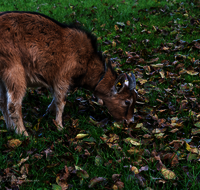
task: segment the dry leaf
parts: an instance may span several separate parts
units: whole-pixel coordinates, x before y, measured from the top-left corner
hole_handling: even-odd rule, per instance
[[[174,172],[163,167],[161,170],[161,172],[165,179],[172,180],[176,178],[176,176]]]
[[[22,143],[19,139],[10,139],[12,140],[8,140],[7,144],[9,148],[15,148],[19,147]]]

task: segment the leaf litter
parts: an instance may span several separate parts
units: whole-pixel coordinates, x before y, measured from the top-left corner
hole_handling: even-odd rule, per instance
[[[193,35],[199,28],[200,19],[191,17],[184,4],[179,3],[177,10],[170,11],[169,6],[157,7],[150,7],[150,9],[140,9],[137,14],[145,13],[149,15],[162,15],[169,14],[175,18],[164,26],[151,26],[147,24],[148,17],[133,16],[130,20],[113,22],[112,29],[114,33],[113,37],[98,36],[98,42],[104,46],[105,50],[103,53],[112,63],[119,74],[122,72],[134,72],[137,80],[138,99],[136,103],[135,114],[135,122],[128,126],[115,123],[104,107],[100,107],[97,102],[92,101],[92,95],[88,92],[84,95],[75,98],[74,103],[68,99],[66,104],[73,110],[78,109],[78,114],[84,114],[87,112],[92,115],[88,119],[88,124],[102,131],[99,136],[100,139],[94,138],[90,130],[82,129],[81,124],[81,119],[74,117],[74,113],[70,113],[68,116],[64,117],[64,122],[69,125],[67,134],[63,137],[59,138],[54,141],[50,141],[44,137],[41,139],[49,145],[41,151],[31,148],[27,153],[20,156],[20,160],[13,164],[12,159],[12,155],[16,149],[26,147],[29,140],[7,139],[4,145],[3,154],[8,153],[11,155],[8,161],[8,167],[0,170],[0,181],[5,182],[7,187],[18,188],[24,183],[31,183],[37,181],[31,180],[30,169],[38,162],[45,159],[48,163],[44,171],[49,168],[53,168],[61,164],[57,162],[51,162],[52,157],[59,157],[65,165],[61,170],[55,173],[54,182],[51,189],[69,189],[73,186],[70,179],[77,179],[80,185],[85,184],[88,178],[87,185],[90,188],[101,186],[107,189],[124,189],[124,181],[133,180],[142,188],[151,189],[148,185],[153,181],[154,185],[158,184],[164,187],[169,183],[176,187],[181,186],[180,181],[184,179],[183,172],[190,180],[194,177],[190,166],[182,166],[190,163],[199,165],[200,159],[200,79],[200,64],[199,57],[200,41],[198,38],[189,42],[182,40],[182,36],[187,35]],[[110,179],[104,176],[93,176],[88,172],[85,164],[76,165],[73,155],[71,151],[67,151],[62,155],[57,155],[56,150],[57,145],[61,145],[69,148],[75,152],[78,152],[81,158],[85,161],[91,157],[94,157],[94,163],[95,167],[106,166],[111,166],[114,172],[117,164],[124,164],[124,171],[127,167],[130,173],[123,182],[121,178],[123,174],[119,173],[114,173]],[[30,107],[28,102],[24,103],[29,107],[26,111],[25,118],[30,117],[28,113],[34,113],[33,117],[38,118],[39,111],[45,108],[37,106],[43,103],[41,99],[35,98],[34,102],[35,106]],[[34,128],[30,130],[34,136],[45,132],[41,125],[43,119],[42,117],[33,124]],[[45,96],[49,96],[47,91],[41,87],[33,91],[30,88],[26,97],[36,94],[40,97]],[[156,46],[152,45],[151,34],[161,38],[170,37],[170,38]],[[110,158],[106,160],[101,156],[104,151],[111,152],[115,155],[116,159]],[[109,36],[108,24],[102,23],[100,26],[101,30],[105,32],[105,36]],[[181,24],[174,16],[182,14],[188,25]],[[142,40],[130,38],[137,32],[148,37]],[[120,46],[124,31],[127,38],[127,47]],[[118,7],[105,2],[104,6],[112,10],[118,11]],[[55,130],[56,122],[51,119],[49,130]],[[94,15],[98,8],[90,7],[90,16]],[[98,21],[98,18],[93,18],[94,30]],[[79,5],[70,5],[70,9],[75,10]],[[75,12],[71,12],[70,17],[76,18]],[[200,177],[198,174],[195,184],[200,182]],[[194,6],[199,7],[198,1],[194,1]],[[126,151],[122,148],[125,143],[128,148]],[[137,4],[131,7],[136,9]],[[77,19],[76,23],[82,24]],[[150,177],[147,173],[152,172]],[[125,28],[130,32],[126,33]],[[109,19],[113,19],[112,14]],[[120,133],[115,132],[120,129]],[[120,3],[126,3],[125,0]],[[2,135],[4,131],[0,130]],[[45,183],[50,184],[47,180]],[[74,93],[78,93],[76,89]]]

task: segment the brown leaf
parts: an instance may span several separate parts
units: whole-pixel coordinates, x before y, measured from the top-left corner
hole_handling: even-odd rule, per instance
[[[53,153],[53,151],[49,148],[43,151],[45,153],[46,157],[47,159],[49,155]]]
[[[102,28],[105,27],[106,24],[102,24],[100,27]]]
[[[121,174],[114,174],[112,175],[112,179],[114,182],[118,181],[121,176]]]
[[[150,170],[149,169],[148,165],[144,166],[139,169],[139,172],[146,171]]]
[[[129,26],[130,26],[131,22],[129,20],[125,23]]]
[[[197,160],[198,159],[198,155],[197,154],[189,153],[187,156],[187,161]]]
[[[18,164],[13,166],[13,167],[17,167],[21,166],[22,163],[26,162],[29,158],[29,156],[25,158],[22,158]]]
[[[120,29],[119,28],[116,24],[114,27],[116,31]]]
[[[200,129],[196,128],[193,128],[192,131],[192,133],[190,134],[195,135],[200,134]]]
[[[195,48],[200,49],[200,43],[197,42],[194,44]]]
[[[67,180],[67,178],[68,178],[70,174],[69,173],[68,167],[66,165],[65,167],[63,176],[60,177],[60,180]]]
[[[84,170],[77,170],[77,172],[76,173],[79,178],[85,178],[83,179],[89,178],[89,174]]]
[[[156,167],[158,171],[162,169],[164,166],[164,165],[161,160],[159,155],[155,155],[157,154],[154,150],[152,153],[152,157],[153,155],[156,161],[157,159],[158,163],[157,162]]]
[[[175,153],[168,153],[164,155],[163,160],[163,161],[167,160],[171,165],[173,167],[174,167],[179,164],[178,157]]]
[[[145,182],[146,184],[146,179],[140,175],[138,174],[137,174],[134,176],[138,179],[140,186],[145,187],[146,186]]]
[[[97,183],[100,183],[106,180],[106,178],[100,177],[95,177],[91,179],[88,186],[90,188],[94,187]]]
[[[176,128],[174,129],[173,129],[170,131],[168,132],[175,133],[180,129]]]
[[[153,63],[158,61],[159,59],[159,57],[152,59],[149,61],[146,62],[148,63]],[[151,66],[152,66],[152,65],[151,64]]]
[[[120,181],[118,181],[113,185],[112,189],[115,190],[120,190],[124,189],[124,183]]]

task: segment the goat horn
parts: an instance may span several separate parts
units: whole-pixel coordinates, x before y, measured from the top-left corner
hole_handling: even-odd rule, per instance
[[[129,89],[132,90],[136,88],[136,82],[135,77],[133,73],[131,73],[131,78],[127,73],[127,75],[129,82]]]
[[[131,76],[134,84],[134,90],[136,87],[136,83],[135,74],[134,76],[133,72],[131,72]]]

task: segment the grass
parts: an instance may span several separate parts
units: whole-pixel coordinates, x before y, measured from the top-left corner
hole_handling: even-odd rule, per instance
[[[91,102],[92,94],[86,90],[80,89],[68,95],[67,102],[63,116],[65,127],[62,132],[58,132],[52,120],[56,117],[52,114],[42,117],[51,101],[51,94],[46,89],[28,89],[23,102],[23,115],[30,138],[26,139],[6,130],[5,122],[1,118],[0,123],[0,188],[41,189],[61,189],[61,186],[73,189],[88,189],[88,185],[97,184],[90,189],[120,189],[120,185],[125,189],[158,189],[162,188],[169,189],[199,189],[200,179],[199,153],[191,154],[192,148],[199,151],[199,133],[195,134],[191,130],[198,129],[195,125],[199,119],[199,104],[200,100],[199,75],[200,69],[197,61],[200,54],[199,50],[192,41],[200,38],[199,11],[200,6],[198,1],[180,0],[145,0],[131,1],[105,0],[99,1],[89,0],[85,1],[75,0],[66,1],[52,0],[11,0],[0,3],[0,11],[33,11],[42,13],[64,23],[78,22],[98,37],[98,42],[106,57],[112,60],[118,72],[134,72],[137,79],[137,87],[139,94],[138,104],[136,104],[136,122],[128,126],[117,126],[112,118],[104,107],[100,107]],[[166,168],[175,173],[177,179],[171,180],[159,170],[160,163],[156,156],[161,156],[160,160]],[[167,158],[168,153],[177,155],[178,164],[172,165],[172,159]],[[128,62],[127,52],[135,52],[130,55],[138,54],[139,58]],[[14,148],[10,147],[9,142],[13,139],[19,139],[21,143]],[[171,141],[176,140],[185,143],[178,148]],[[193,70],[199,73],[192,76],[189,72],[181,73],[183,68],[187,71]],[[130,136],[135,143],[140,143],[139,147],[126,141]],[[88,134],[88,137],[76,139],[77,134]],[[158,63],[163,64],[160,68],[149,65]],[[67,166],[70,176],[66,177],[65,165]],[[20,161],[26,157],[27,161],[17,166]],[[95,177],[102,177],[102,181],[97,183]],[[153,129],[160,129],[160,133],[154,133]],[[113,174],[121,174],[114,180]],[[159,61],[148,62],[158,57]],[[172,119],[177,117],[177,121],[173,123]],[[169,132],[177,128],[177,132]],[[145,171],[143,166],[149,166]],[[106,45],[105,41],[112,41]],[[140,83],[145,78],[146,82]],[[161,72],[165,73],[163,78]],[[97,123],[95,119],[102,122]],[[135,167],[140,170],[136,172]]]

